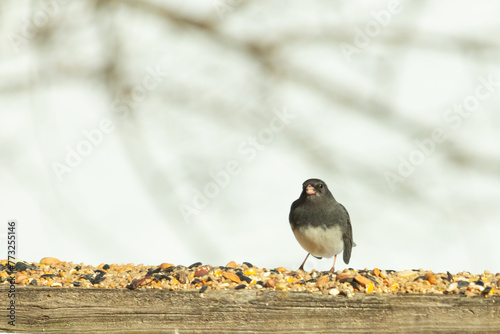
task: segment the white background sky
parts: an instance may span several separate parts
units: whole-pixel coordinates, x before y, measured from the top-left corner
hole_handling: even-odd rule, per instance
[[[0,258],[6,258],[7,220],[18,219],[18,257],[33,263],[48,255],[77,263],[191,264],[198,261],[214,265],[248,261],[260,267],[297,269],[306,254],[294,238],[288,223],[289,206],[300,194],[302,182],[311,177],[322,178],[351,215],[355,243],[349,268],[409,269],[420,268],[441,271],[500,272],[498,245],[500,234],[500,20],[500,2],[401,1],[395,13],[389,15],[389,1],[310,2],[296,1],[184,1],[181,6],[172,1],[52,1],[44,2],[3,1],[0,5],[0,242]],[[230,161],[237,161],[240,171],[226,179],[223,188],[202,208],[185,220],[179,208],[192,205],[198,191],[203,192]],[[90,152],[65,173],[56,174],[54,164],[67,165],[68,152],[79,148]],[[440,129],[447,138],[424,154],[417,143],[430,142],[434,129]],[[306,269],[329,270],[332,260],[309,259]],[[403,160],[417,159],[410,175],[399,175]],[[281,128],[268,131],[279,113],[291,115]],[[471,112],[457,113],[454,105],[478,101]],[[104,119],[114,126],[100,137],[95,131]],[[392,187],[387,183],[387,172],[402,177]],[[96,144],[86,144],[86,133],[93,133]],[[348,56],[342,51],[347,45],[357,50]],[[249,138],[261,136],[256,149]],[[336,269],[346,267],[339,258]]]

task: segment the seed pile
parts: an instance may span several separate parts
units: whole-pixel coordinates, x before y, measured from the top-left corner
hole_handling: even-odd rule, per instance
[[[54,258],[44,258],[38,263],[27,263],[17,259],[14,267],[10,268],[6,260],[0,261],[0,284],[10,284],[12,280],[19,285],[43,286],[76,288],[139,289],[196,290],[202,293],[209,289],[217,290],[232,289],[266,289],[286,291],[303,291],[351,297],[357,293],[376,294],[460,294],[468,297],[479,296],[487,297],[500,296],[500,273],[493,274],[486,270],[481,274],[474,274],[463,272],[455,274],[448,273],[435,273],[421,269],[399,271],[374,269],[370,270],[359,270],[347,269],[333,273],[313,270],[309,272],[299,271],[290,271],[282,267],[271,269],[259,268],[247,262],[237,265],[233,260],[224,266],[213,266],[195,263],[187,267],[165,263],[158,266],[102,264],[97,267],[69,262],[62,262]]]

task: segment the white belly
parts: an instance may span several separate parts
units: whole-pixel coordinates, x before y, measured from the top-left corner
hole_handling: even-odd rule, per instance
[[[305,250],[313,255],[320,257],[330,258],[342,252],[344,246],[341,231],[339,227],[336,227],[325,230],[320,227],[312,227],[308,228],[297,228],[293,231],[296,238],[299,243]]]

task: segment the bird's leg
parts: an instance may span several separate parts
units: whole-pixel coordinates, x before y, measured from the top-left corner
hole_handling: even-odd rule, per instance
[[[332,268],[330,270],[331,273],[334,273],[335,272],[334,267],[335,269],[335,264],[337,255],[335,255],[334,258],[334,260]]]
[[[304,271],[304,265],[306,262],[310,254],[311,253],[308,253],[305,259],[301,265],[298,270],[300,270]]]

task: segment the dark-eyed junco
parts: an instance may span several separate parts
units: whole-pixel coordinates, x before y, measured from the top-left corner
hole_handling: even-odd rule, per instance
[[[320,259],[323,257],[330,258],[334,255],[334,260],[333,265],[330,271],[334,272],[336,258],[339,253],[343,251],[343,257],[345,264],[349,263],[353,241],[352,229],[349,214],[343,205],[337,202],[329,190],[325,182],[319,179],[308,179],[303,184],[303,189],[299,198],[292,203],[289,219],[290,225],[297,240],[300,244],[308,253],[299,270],[303,270],[304,265],[310,254]]]

